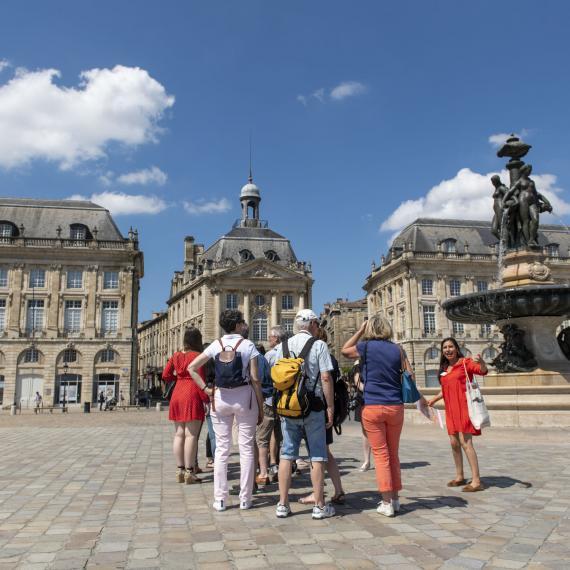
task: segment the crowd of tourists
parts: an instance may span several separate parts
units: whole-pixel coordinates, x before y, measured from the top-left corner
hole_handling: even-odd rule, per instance
[[[169,417],[175,424],[173,451],[177,464],[176,479],[179,483],[196,484],[202,482],[198,456],[198,443],[203,423],[208,427],[207,447],[208,467],[213,467],[214,493],[213,509],[225,512],[230,494],[239,494],[239,509],[252,508],[254,492],[278,481],[279,496],[275,514],[281,519],[291,514],[289,493],[292,479],[301,470],[301,447],[305,446],[313,493],[300,499],[300,503],[313,505],[312,519],[325,519],[335,515],[335,505],[343,504],[346,497],[337,462],[331,450],[334,428],[340,433],[339,427],[348,413],[346,386],[335,358],[328,350],[326,334],[313,310],[303,308],[295,316],[293,336],[278,326],[270,329],[268,351],[249,340],[249,329],[240,310],[224,310],[218,321],[225,335],[205,346],[200,331],[192,326],[185,331],[182,350],[173,354],[163,372],[170,400]],[[342,348],[343,355],[355,361],[354,383],[359,395],[364,460],[360,470],[368,471],[372,452],[380,498],[377,513],[391,517],[400,511],[399,494],[402,484],[399,456],[399,443],[403,425],[408,379],[414,380],[412,367],[403,348],[393,342],[391,324],[380,315],[374,315],[361,326]],[[447,338],[442,341],[439,377],[442,391],[427,402],[412,385],[420,407],[427,411],[443,398],[456,475],[447,486],[462,486],[465,492],[483,491],[472,436],[481,434],[471,421],[465,394],[473,375],[486,375],[487,369],[481,357],[464,358],[455,339]],[[228,464],[232,442],[238,440],[240,475],[239,484],[231,488],[228,483]],[[324,484],[325,470],[333,483],[334,492],[329,502],[325,501]],[[463,452],[469,461],[472,477],[468,484],[463,469]]]

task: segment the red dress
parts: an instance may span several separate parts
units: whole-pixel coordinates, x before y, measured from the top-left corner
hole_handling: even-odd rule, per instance
[[[177,381],[170,401],[169,410],[169,419],[176,422],[187,422],[195,420],[204,421],[205,417],[204,404],[209,401],[209,397],[201,390],[198,387],[188,372],[188,366],[200,353],[191,351],[189,352],[177,352],[170,358],[163,371],[162,379],[166,381]],[[204,369],[200,367],[197,372],[203,380],[205,378]]]
[[[445,405],[446,423],[448,434],[465,433],[476,435],[480,435],[481,431],[474,428],[469,418],[466,394],[466,382],[465,367],[467,370],[470,378],[472,379],[474,374],[479,375],[486,375],[487,372],[482,372],[481,366],[469,358],[462,358],[445,374],[440,376],[440,381]]]

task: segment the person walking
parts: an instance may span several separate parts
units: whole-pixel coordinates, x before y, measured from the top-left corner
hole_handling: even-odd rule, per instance
[[[42,397],[38,391],[36,391],[34,398],[34,414],[38,414],[42,405],[43,400]]]
[[[165,381],[176,381],[169,407],[169,419],[175,423],[175,434],[173,444],[173,451],[177,464],[176,478],[179,483],[193,484],[202,482],[195,473],[195,462],[199,431],[205,417],[204,406],[210,399],[199,389],[188,373],[188,365],[199,357],[203,345],[201,332],[196,327],[190,327],[185,331],[183,341],[183,350],[174,353],[166,365],[161,377]],[[203,382],[205,377],[204,369],[199,368],[196,373]]]
[[[188,371],[200,389],[206,392],[212,398],[211,419],[215,434],[216,445],[214,465],[214,499],[213,508],[217,511],[225,511],[229,492],[227,474],[233,422],[237,422],[240,459],[240,509],[248,509],[252,507],[252,495],[255,472],[254,446],[256,425],[260,424],[263,418],[263,401],[258,374],[257,359],[259,353],[252,342],[242,337],[241,332],[245,324],[243,314],[239,310],[227,309],[220,314],[219,324],[226,334],[216,341],[212,342],[204,352],[190,364]],[[215,377],[214,386],[211,390],[197,371],[212,358],[215,364]]]
[[[406,355],[398,345],[392,342],[392,327],[386,319],[379,315],[374,315],[362,325],[359,329],[342,347],[342,354],[347,357],[360,359],[363,388],[364,407],[362,413],[362,424],[371,446],[374,457],[377,483],[382,499],[377,509],[378,513],[392,518],[400,509],[399,492],[402,488],[399,454],[399,444],[404,418],[404,408],[402,396],[401,373],[402,361],[408,371],[413,372]]]
[[[317,316],[311,309],[301,309],[295,317],[294,326],[297,333],[287,341],[289,352],[293,355],[299,356],[307,343],[311,342],[310,349],[306,355],[303,364],[307,390],[311,394],[312,406],[308,415],[303,418],[280,417],[283,437],[279,468],[279,488],[280,498],[275,512],[278,518],[286,518],[291,512],[289,501],[289,491],[291,484],[292,462],[299,458],[299,449],[302,439],[306,437],[311,464],[311,476],[315,505],[312,511],[312,519],[325,519],[335,515],[335,507],[324,502],[324,464],[327,460],[326,437],[326,428],[332,427],[334,416],[334,404],[333,385],[331,373],[333,368],[328,347],[323,341],[314,339],[319,329],[319,321]],[[283,357],[283,346],[277,345],[276,362]]]
[[[446,425],[450,440],[456,472],[455,478],[448,482],[446,486],[453,487],[463,486],[463,492],[476,492],[481,491],[485,488],[481,482],[477,455],[471,437],[481,435],[481,431],[475,428],[470,420],[467,406],[466,387],[467,376],[471,381],[474,375],[486,375],[488,371],[486,364],[479,354],[473,359],[463,357],[459,346],[455,338],[450,337],[444,339],[441,344],[441,354],[439,376],[441,391],[427,403],[431,407],[440,400],[444,399]],[[462,450],[465,454],[471,468],[472,480],[468,485],[464,475]]]
[[[98,400],[99,406],[99,410],[102,411],[103,409],[103,405],[105,404],[106,398],[104,393],[102,389],[99,394]]]

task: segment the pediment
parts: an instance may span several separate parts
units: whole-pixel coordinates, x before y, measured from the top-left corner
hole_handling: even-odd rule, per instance
[[[282,266],[276,263],[271,262],[267,260],[254,260],[216,273],[216,277],[230,278],[260,279],[258,280],[269,279],[289,279],[293,278],[297,279],[305,277],[302,273]]]

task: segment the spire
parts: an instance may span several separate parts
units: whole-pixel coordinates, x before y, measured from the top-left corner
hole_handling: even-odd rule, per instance
[[[251,132],[250,130],[249,139],[249,172],[248,183],[252,184],[253,182],[252,169],[252,137]]]

